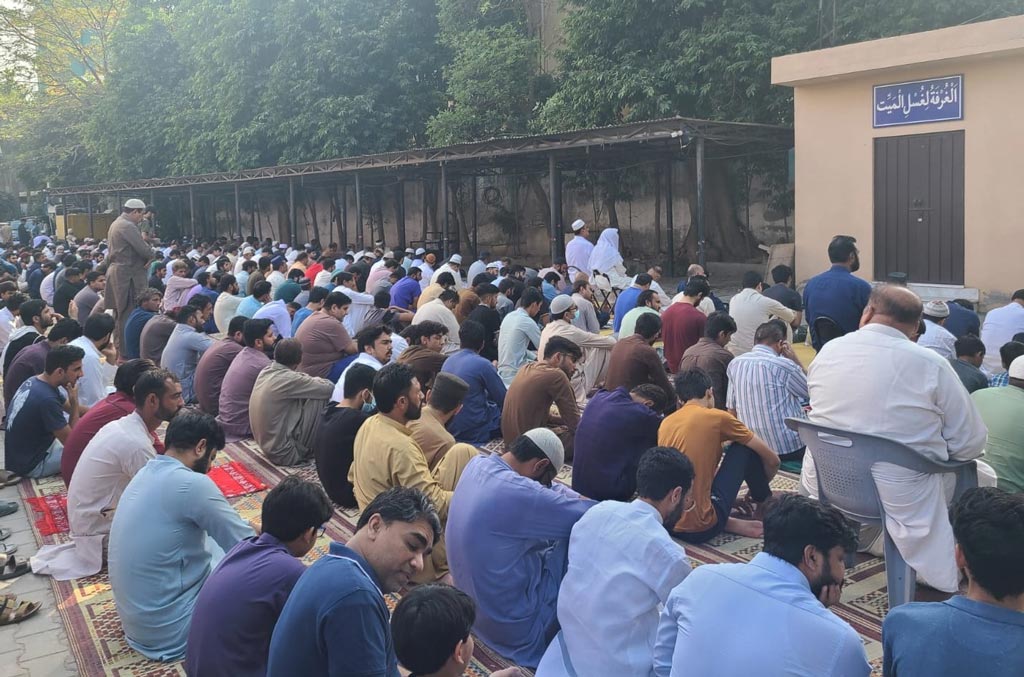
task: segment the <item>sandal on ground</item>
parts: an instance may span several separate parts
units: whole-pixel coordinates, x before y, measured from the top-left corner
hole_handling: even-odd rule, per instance
[[[39,611],[41,607],[40,602],[35,602],[23,601],[18,604],[16,596],[12,595],[5,595],[0,598],[0,626],[18,623],[27,619]]]
[[[4,528],[0,528],[0,541],[5,540],[11,536],[12,532],[10,529]]]
[[[18,508],[18,504],[15,502],[0,502],[0,517],[6,516],[12,514],[16,512]]]
[[[0,555],[12,555],[17,552],[19,546],[15,545],[9,544],[0,541]]]
[[[3,488],[15,485],[21,482],[22,478],[11,471],[4,470],[0,472],[0,488]]]
[[[17,561],[14,555],[8,555],[0,554],[0,580],[7,580],[19,577],[31,571],[30,564],[26,561]]]

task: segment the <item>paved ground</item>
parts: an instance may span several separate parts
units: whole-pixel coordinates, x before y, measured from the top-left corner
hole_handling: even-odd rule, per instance
[[[0,582],[0,594],[16,594],[21,599],[42,602],[42,608],[36,615],[18,624],[0,627],[0,677],[30,676],[35,677],[71,677],[77,674],[76,665],[70,653],[66,635],[56,608],[56,600],[49,578],[29,573],[17,579]],[[0,488],[0,501],[18,501],[19,509],[16,513],[0,518],[0,527],[12,530],[13,535],[5,542],[18,545],[17,558],[28,558],[36,552],[37,548],[24,505],[20,499],[17,487]],[[0,447],[4,440],[4,434],[0,431]],[[0,468],[4,456],[0,453]]]

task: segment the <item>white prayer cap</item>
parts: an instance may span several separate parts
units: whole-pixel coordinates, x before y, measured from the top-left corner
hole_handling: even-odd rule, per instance
[[[946,303],[941,301],[930,301],[924,305],[924,315],[932,317],[941,318],[948,317],[950,313],[949,309]]]
[[[292,263],[296,260],[298,253],[297,251],[290,251],[286,256],[286,260],[290,263]]]
[[[460,254],[454,254],[450,257],[449,261],[450,263],[461,264],[462,262],[462,258]]]
[[[561,470],[564,464],[564,447],[561,441],[555,433],[549,429],[541,427],[533,429],[522,434],[527,437],[543,451],[550,461],[556,472]]]
[[[383,258],[387,259],[391,259],[394,258],[394,252],[390,250],[384,252],[383,257]]]
[[[553,314],[558,314],[566,311],[574,304],[570,296],[563,294],[558,294],[550,303],[550,312]]]
[[[500,270],[501,266],[501,262],[499,261],[495,261],[486,264],[484,269],[495,269]]]
[[[138,209],[146,209],[145,203],[139,199],[133,198],[127,200],[124,204],[124,208],[133,210]]]
[[[1019,379],[1024,380],[1024,356],[1016,357],[1011,364],[1008,371],[1008,378]]]
[[[255,252],[254,248],[250,246],[248,246],[243,249],[243,254],[254,254]]]
[[[406,248],[405,251],[406,254],[415,254],[415,250],[414,249],[410,247],[411,248]]]
[[[424,248],[420,247],[415,250],[415,255],[419,256],[420,255],[426,254],[426,250]]]
[[[571,228],[573,232],[577,232],[586,226],[586,223],[582,219],[578,219],[572,223]]]

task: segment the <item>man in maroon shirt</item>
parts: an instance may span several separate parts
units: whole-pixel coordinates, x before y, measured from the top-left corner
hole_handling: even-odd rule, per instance
[[[193,387],[200,409],[216,417],[219,412],[219,399],[224,378],[234,359],[244,349],[243,326],[248,318],[236,315],[229,323],[227,335],[208,349],[199,360],[194,376]]]
[[[141,374],[159,366],[149,359],[140,358],[127,361],[118,367],[114,380],[115,392],[109,395],[95,405],[75,423],[65,443],[61,461],[61,475],[66,485],[69,485],[75,468],[87,444],[104,425],[134,412],[135,408],[133,393],[135,384]],[[158,453],[163,453],[162,443],[154,440]]]
[[[694,277],[688,281],[682,293],[662,314],[664,351],[664,355],[670,372],[674,374],[678,371],[680,360],[687,349],[696,343],[704,335],[706,316],[697,307],[710,292],[710,288],[706,278]]]
[[[5,375],[3,386],[3,392],[5,411],[9,411],[11,400],[22,383],[32,377],[43,373],[46,357],[52,348],[66,344],[82,335],[82,330],[77,321],[70,318],[66,318],[57,322],[50,330],[46,340],[39,341],[21,350],[10,364]]]

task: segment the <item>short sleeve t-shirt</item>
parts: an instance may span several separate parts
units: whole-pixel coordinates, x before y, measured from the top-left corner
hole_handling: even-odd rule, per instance
[[[693,506],[686,510],[675,527],[675,531],[694,533],[706,530],[716,525],[717,517],[711,502],[711,488],[723,451],[722,445],[727,442],[747,443],[755,436],[744,424],[727,412],[704,407],[691,401],[663,420],[659,428],[658,445],[677,448],[690,459],[694,467]]]
[[[55,439],[54,432],[68,425],[63,410],[63,398],[58,390],[45,381],[33,377],[24,382],[15,394],[8,414],[5,450],[5,467],[22,476],[34,469],[42,460]]]
[[[332,501],[347,508],[357,507],[352,484],[347,480],[354,456],[354,445],[356,434],[369,415],[361,410],[348,407],[340,407],[330,404],[325,411],[320,424],[314,436],[313,445],[317,474],[326,492]]]

